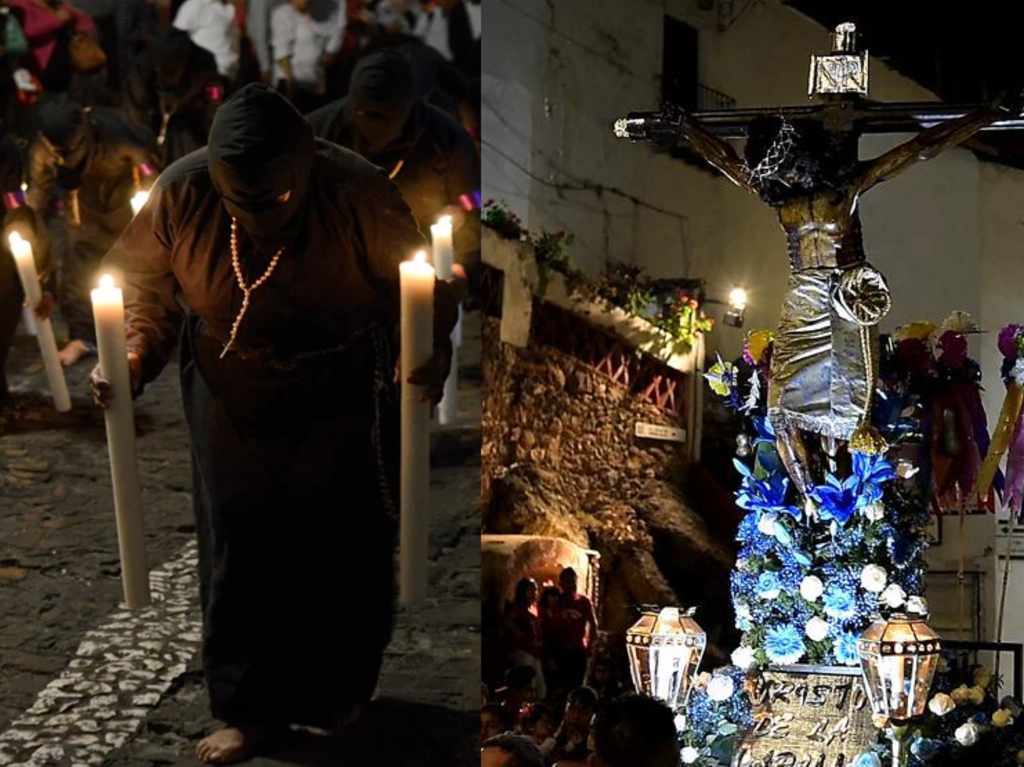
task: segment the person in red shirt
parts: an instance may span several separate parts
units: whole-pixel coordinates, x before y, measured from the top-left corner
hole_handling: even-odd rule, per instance
[[[560,670],[569,686],[574,688],[581,685],[585,676],[589,654],[595,643],[597,636],[597,623],[595,611],[589,598],[577,592],[578,584],[578,576],[573,568],[567,567],[561,573],[559,579],[562,591],[559,603],[559,624],[558,659]]]

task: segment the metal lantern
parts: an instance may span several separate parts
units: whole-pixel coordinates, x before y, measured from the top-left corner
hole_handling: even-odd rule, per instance
[[[678,607],[646,608],[639,619],[626,633],[627,651],[633,683],[636,691],[663,701],[674,710],[686,704],[692,682],[706,647],[706,633],[692,617],[696,608],[682,610]]]
[[[865,687],[874,714],[896,724],[905,722],[923,713],[940,655],[941,643],[939,636],[928,626],[923,617],[894,614],[888,620],[878,619],[867,628],[858,641],[858,650]]]

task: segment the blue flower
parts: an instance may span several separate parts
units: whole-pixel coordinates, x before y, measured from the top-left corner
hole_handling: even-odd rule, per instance
[[[776,434],[773,426],[767,417],[759,417],[755,416],[752,420],[756,431],[756,435],[753,444],[755,445],[766,444],[775,445],[776,441]]]
[[[827,520],[834,520],[844,526],[857,509],[859,505],[859,479],[853,475],[842,482],[832,475],[828,473],[826,480],[826,484],[815,487],[811,492],[812,498],[819,504],[821,518]]]
[[[823,598],[823,604],[826,614],[830,617],[841,620],[852,617],[856,611],[856,602],[854,592],[833,585],[828,588]]]
[[[802,639],[801,632],[791,625],[786,625],[771,628],[767,631],[764,643],[764,649],[771,662],[784,665],[797,663],[804,656],[805,648]]]
[[[918,737],[910,744],[910,753],[922,761],[927,762],[938,755],[944,748],[944,743],[940,740],[929,738]]]
[[[763,599],[773,599],[778,596],[782,588],[782,583],[777,573],[773,571],[765,571],[758,577],[757,584],[755,589],[758,596]]]
[[[883,492],[881,484],[891,480],[896,477],[895,468],[881,455],[868,455],[860,453],[853,453],[853,476],[857,478],[860,486],[859,493],[861,497],[859,508],[882,499]]]
[[[834,652],[837,662],[842,665],[857,665],[860,659],[857,650],[857,637],[851,632],[845,630],[834,642]]]
[[[878,755],[873,752],[867,751],[869,752],[862,752],[856,756],[852,764],[852,767],[881,767],[881,761]]]
[[[734,459],[734,465],[743,476],[740,487],[736,495],[738,506],[747,510],[764,512],[769,511],[786,513],[798,519],[801,512],[795,507],[786,503],[789,480],[781,473],[773,473],[763,480],[759,478],[741,461]]]

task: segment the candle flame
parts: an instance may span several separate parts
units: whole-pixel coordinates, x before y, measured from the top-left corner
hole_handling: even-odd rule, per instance
[[[99,288],[107,290],[114,288],[114,281],[112,276],[108,274],[105,274],[100,277],[99,282]]]
[[[426,250],[418,250],[414,255],[412,260],[417,263],[427,263],[428,259]]]
[[[9,236],[9,241],[12,251],[24,246],[25,242],[20,233],[14,230]]]
[[[148,200],[149,192],[145,190],[138,190],[131,198],[130,203],[133,213],[137,215],[139,211],[143,208]]]
[[[447,214],[439,217],[437,220],[436,224],[440,226],[444,226],[451,227],[452,223],[452,216]]]

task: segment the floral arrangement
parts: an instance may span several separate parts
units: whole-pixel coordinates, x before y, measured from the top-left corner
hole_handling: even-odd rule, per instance
[[[734,463],[741,479],[735,502],[746,511],[736,535],[741,547],[730,584],[737,627],[745,633],[732,656],[733,663],[744,669],[773,664],[857,665],[856,639],[877,613],[898,610],[925,611],[922,590],[925,515],[919,489],[898,477],[897,467],[885,457],[854,454],[846,472],[826,472],[824,484],[811,488],[805,502],[791,485],[777,449],[774,431],[766,416],[766,396],[771,354],[771,335],[763,331],[748,335],[742,359],[733,364],[718,359],[707,374],[712,390],[746,418]]]
[[[749,696],[746,692],[747,676],[744,670],[736,666],[727,666],[716,670],[713,674],[701,673],[696,679],[690,693],[685,716],[685,728],[681,728],[681,761],[685,764],[705,765],[710,766],[728,762],[738,740],[754,723],[753,710]]]
[[[629,315],[643,319],[669,334],[677,348],[688,349],[696,342],[698,336],[711,330],[714,322],[703,313],[698,296],[681,289],[663,290],[664,281],[655,280],[646,275],[640,267],[614,262],[608,263],[601,278],[592,282],[571,265],[568,249],[573,243],[573,235],[561,231],[532,233],[523,226],[520,217],[491,199],[484,204],[481,221],[503,237],[527,243],[532,248],[538,267],[542,293],[552,271],[565,276],[568,290],[588,298],[599,297],[623,310]]]
[[[1009,767],[1024,764],[1024,711],[1019,703],[1010,697],[997,700],[997,679],[987,667],[949,664],[943,659],[943,665],[936,677],[925,715],[914,723],[910,743],[911,767],[957,767],[961,765],[973,767]]]

